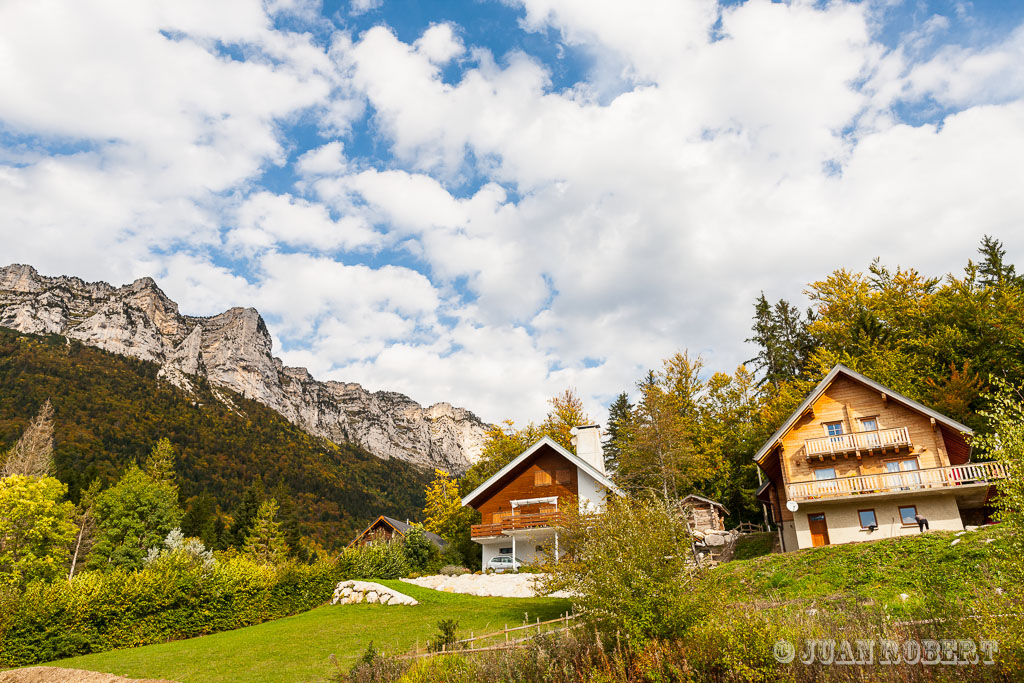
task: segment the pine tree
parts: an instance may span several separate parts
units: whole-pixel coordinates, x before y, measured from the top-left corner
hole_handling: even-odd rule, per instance
[[[257,478],[244,492],[241,500],[232,512],[232,521],[227,531],[222,537],[222,547],[241,547],[248,532],[252,526],[261,505],[266,497],[265,490],[261,479]]]
[[[980,284],[987,288],[999,288],[1005,285],[1017,284],[1020,280],[1016,274],[1014,265],[1005,263],[1006,251],[1001,241],[985,234],[978,251],[983,258],[978,270],[980,277]]]
[[[155,480],[173,485],[175,481],[175,471],[174,471],[176,456],[173,446],[167,437],[160,439],[148,455],[143,470]]]
[[[21,437],[4,459],[0,471],[0,478],[18,475],[33,477],[44,477],[53,475],[54,428],[53,423],[54,410],[50,401],[46,400],[35,417],[30,423]]]
[[[783,382],[803,375],[805,365],[814,347],[814,341],[808,330],[808,325],[815,317],[810,309],[804,317],[798,309],[782,298],[772,307],[762,292],[755,303],[754,324],[752,328],[754,335],[745,341],[756,343],[760,348],[757,356],[747,361],[754,365],[755,370],[763,372],[761,383],[777,386]]]
[[[607,470],[612,473],[617,469],[621,457],[623,446],[629,439],[630,428],[633,418],[633,406],[630,402],[626,392],[622,392],[609,407],[608,421],[606,433],[607,437],[603,445],[603,451]]]
[[[278,505],[275,500],[271,498],[263,502],[259,508],[251,529],[244,539],[243,552],[253,557],[261,564],[277,564],[286,560],[288,556],[288,548],[277,518]]]

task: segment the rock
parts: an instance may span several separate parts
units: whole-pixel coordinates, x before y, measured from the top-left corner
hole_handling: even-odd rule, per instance
[[[998,595],[1002,595],[1004,592],[1002,588],[1000,587],[996,587],[994,590],[994,592]]]
[[[965,535],[966,531],[956,532],[955,536],[958,537]]]
[[[899,594],[900,599],[904,602],[908,600],[910,596],[909,595],[905,593],[900,593],[902,594]]]
[[[425,408],[402,394],[387,391],[369,392],[356,383],[318,382],[303,368],[286,367],[272,355],[272,338],[260,314],[254,308],[234,308],[209,318],[185,316],[150,277],[116,288],[104,282],[87,283],[76,277],[44,277],[29,265],[14,265],[0,268],[0,326],[35,334],[59,334],[108,351],[160,364],[160,377],[189,392],[194,377],[205,377],[213,386],[226,388],[268,406],[311,435],[358,444],[383,460],[394,458],[460,473],[478,458],[489,427],[468,410],[441,402]]]
[[[339,583],[336,587],[334,595],[341,596],[334,600],[332,604],[354,604],[363,603],[389,605],[418,605],[417,601],[409,596],[377,583],[361,581],[350,580]]]
[[[962,540],[959,538],[957,538],[953,540],[950,545],[951,547],[956,545]]]
[[[968,525],[964,527],[965,531],[970,532],[976,531],[979,527],[975,525]]]
[[[723,546],[726,542],[726,537],[721,535],[715,534],[710,534],[705,536],[704,541],[709,546]]]
[[[989,538],[984,540],[984,543],[988,544],[994,542],[995,540],[996,539]]]

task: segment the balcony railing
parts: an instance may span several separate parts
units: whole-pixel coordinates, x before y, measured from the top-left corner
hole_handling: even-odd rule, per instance
[[[866,494],[934,489],[986,482],[1007,477],[1005,464],[996,462],[981,462],[947,467],[838,478],[788,484],[788,499],[797,501],[850,496]]]
[[[877,449],[911,446],[909,431],[905,426],[896,428],[859,432],[809,439],[804,442],[807,457],[862,451],[869,451]]]
[[[532,529],[556,526],[562,519],[561,512],[550,512],[510,515],[501,520],[496,522],[472,525],[471,530],[471,536],[475,538],[497,536],[507,531]]]

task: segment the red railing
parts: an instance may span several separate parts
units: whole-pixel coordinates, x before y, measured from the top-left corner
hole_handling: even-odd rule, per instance
[[[551,512],[520,514],[511,514],[496,522],[471,525],[471,536],[476,538],[500,535],[506,531],[551,527],[556,525],[563,519],[560,512]]]

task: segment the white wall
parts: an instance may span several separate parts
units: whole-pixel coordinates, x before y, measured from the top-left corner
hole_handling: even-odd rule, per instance
[[[825,513],[830,544],[837,544],[919,534],[918,525],[905,526],[901,524],[898,508],[905,505],[915,505],[918,512],[929,521],[929,530],[941,530],[960,531],[963,526],[954,495],[924,495],[908,494],[897,497],[882,499],[868,497],[840,503],[824,504],[818,501],[801,505],[794,518],[797,539],[800,548],[813,547],[807,515],[820,512]],[[873,533],[861,528],[858,513],[860,509],[874,509],[878,527]]]
[[[589,509],[593,511],[599,511],[604,509],[605,498],[607,494],[605,487],[592,477],[581,469],[577,467],[578,477],[578,492],[580,509],[581,513]]]

